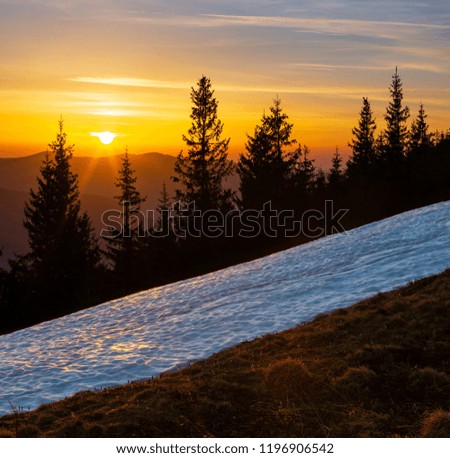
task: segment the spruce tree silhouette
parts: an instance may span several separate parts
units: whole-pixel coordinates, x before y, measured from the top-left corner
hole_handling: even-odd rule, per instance
[[[302,211],[306,210],[312,200],[311,194],[314,193],[316,177],[315,159],[310,159],[310,152],[308,147],[299,145],[292,157],[290,164],[291,165],[290,176],[291,188],[289,189],[295,197],[298,205],[299,205]],[[295,206],[295,201],[293,203]]]
[[[426,120],[428,116],[425,112],[424,106],[421,102],[420,105],[417,117],[412,122],[409,135],[408,154],[419,154],[422,152],[426,152],[433,144],[434,134],[429,132],[429,126]]]
[[[10,262],[12,283],[9,288],[9,303],[16,303],[26,321],[37,321],[67,313],[81,306],[91,305],[93,284],[99,261],[99,251],[88,214],[81,211],[77,175],[71,171],[70,162],[74,149],[73,145],[67,145],[66,134],[63,128],[64,124],[61,118],[56,140],[49,144],[50,151],[46,154],[37,179],[37,190],[31,190],[29,200],[25,203],[24,216],[24,225],[28,233],[30,252]]]
[[[442,180],[442,172],[439,171],[445,163],[444,161],[437,161],[434,134],[429,132],[429,127],[426,120],[427,116],[423,105],[421,102],[417,116],[412,122],[409,134],[407,155],[406,160],[406,172],[408,180],[408,194],[409,202],[413,205],[425,205],[433,200],[437,190],[441,187],[439,184]]]
[[[255,127],[253,136],[247,135],[246,153],[240,155],[238,166],[238,172],[240,179],[241,207],[245,209],[261,209],[264,203],[271,201],[273,207],[278,208],[284,206],[288,187],[288,182],[295,159],[293,152],[286,149],[296,144],[296,140],[291,138],[293,125],[289,121],[289,116],[281,109],[281,100],[277,97],[270,108],[269,114],[263,114],[260,124]]]
[[[385,140],[384,148],[382,152],[384,159],[389,167],[393,167],[398,168],[402,162],[405,155],[408,137],[408,131],[406,123],[409,117],[409,110],[408,106],[403,107],[402,103],[403,97],[403,86],[396,67],[395,73],[392,77],[392,82],[390,88],[391,101],[390,101],[385,113],[386,128],[384,132]]]
[[[144,222],[141,217],[141,204],[145,201],[145,197],[141,197],[140,193],[136,187],[137,178],[135,172],[132,168],[128,150],[126,150],[116,179],[115,186],[119,190],[119,194],[114,197],[118,202],[120,207],[120,226],[104,237],[107,246],[106,253],[109,260],[112,264],[116,285],[121,285],[121,291],[126,292],[131,291],[136,283],[138,271],[141,267],[137,262],[137,256],[143,245],[143,240],[145,236],[143,226]]]
[[[328,175],[328,182],[331,188],[338,188],[342,183],[344,175],[342,167],[342,157],[339,152],[339,149],[336,147],[335,153],[332,159],[332,166]]]
[[[230,139],[222,139],[223,124],[218,117],[218,104],[209,78],[202,76],[197,83],[197,88],[191,88],[192,111],[190,116],[192,123],[187,135],[182,136],[188,147],[186,155],[182,150],[178,155],[174,170],[175,174],[172,179],[181,186],[176,190],[176,198],[185,205],[195,202],[196,209],[202,211],[217,209],[225,212],[231,209],[233,205],[233,194],[231,189],[224,187],[224,180],[231,175],[233,168],[232,162],[228,160],[228,147]]]
[[[408,139],[408,131],[406,123],[409,117],[409,110],[408,106],[403,107],[402,103],[403,99],[403,89],[401,80],[396,67],[395,73],[392,77],[392,82],[390,88],[391,99],[388,106],[384,117],[386,122],[386,128],[383,133],[384,140],[380,145],[380,154],[382,161],[382,174],[384,178],[384,194],[380,198],[386,202],[386,212],[385,216],[391,215],[400,211],[407,206],[407,197],[404,192],[407,186],[408,177],[405,175],[404,162],[406,154]]]
[[[366,176],[370,168],[374,166],[376,161],[376,148],[374,135],[376,128],[376,124],[368,97],[364,97],[358,125],[352,129],[353,138],[351,142],[348,144],[352,150],[352,153],[347,163],[347,172],[350,177],[357,175],[361,175]]]
[[[355,224],[361,224],[368,219],[373,218],[381,217],[383,213],[383,202],[379,197],[383,192],[385,181],[380,165],[379,152],[385,139],[382,135],[375,141],[376,123],[369,99],[363,96],[363,102],[359,116],[358,125],[352,129],[353,138],[348,144],[352,151],[347,163],[346,175],[347,181],[346,186],[346,190],[348,198],[347,202],[351,209],[352,216]]]
[[[173,238],[173,233],[171,221],[171,205],[172,203],[166,187],[166,183],[164,181],[157,208],[158,213],[157,228],[165,237],[166,233],[168,238]]]

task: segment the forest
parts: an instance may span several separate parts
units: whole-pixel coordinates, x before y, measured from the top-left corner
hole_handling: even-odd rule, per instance
[[[349,143],[351,154],[346,162],[336,148],[331,169],[325,172],[316,166],[309,149],[293,137],[293,128],[278,96],[248,137],[244,150],[236,164],[228,158],[229,137],[225,139],[211,80],[203,75],[191,92],[191,127],[183,137],[186,147],[177,157],[172,179],[178,188],[172,197],[163,186],[158,207],[152,221],[146,221],[140,208],[146,198],[139,192],[139,180],[127,151],[123,155],[121,167],[117,172],[114,218],[107,218],[100,240],[96,237],[88,214],[81,210],[78,177],[70,168],[74,147],[68,142],[63,120],[41,166],[36,186],[30,193],[24,208],[24,225],[28,235],[29,252],[9,260],[9,269],[0,269],[0,333],[7,333],[135,292],[215,270],[340,231],[346,230],[405,211],[450,198],[450,132],[431,132],[423,104],[414,115],[404,103],[402,82],[396,68],[389,88],[390,98],[384,116],[383,126],[378,125],[368,98],[363,96],[361,109]],[[238,193],[227,186],[227,178],[238,173],[240,184]],[[288,227],[287,221],[302,222],[299,226]],[[332,205],[331,216],[326,214]]]

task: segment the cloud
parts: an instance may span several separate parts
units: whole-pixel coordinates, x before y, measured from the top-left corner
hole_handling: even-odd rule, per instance
[[[82,83],[105,85],[131,87],[150,88],[169,89],[186,89],[190,85],[187,83],[178,82],[160,81],[147,79],[123,77],[76,77],[68,79],[70,81]]]
[[[140,117],[169,118],[173,117],[171,113],[165,113],[161,111],[153,110],[135,110],[113,109],[94,109],[90,110],[86,110],[84,113],[89,115],[103,117]]]
[[[267,86],[258,85],[220,84],[215,84],[214,89],[218,91],[228,92],[263,93],[277,94],[275,93],[298,94],[319,95],[350,96],[358,91],[364,91],[363,88],[352,88],[321,86],[310,86],[310,87],[290,85],[278,86],[267,85]],[[120,77],[109,78],[87,77],[73,77],[70,81],[94,84],[123,86],[147,88],[178,89],[188,90],[193,84],[187,83],[164,81],[157,81],[148,79],[144,79]]]
[[[352,34],[366,36],[370,36],[374,35],[386,38],[391,38],[396,36],[403,31],[412,31],[417,32],[417,29],[432,30],[450,30],[450,25],[433,24],[414,22],[382,21],[343,19],[283,17],[277,16],[245,16],[225,15],[205,14],[201,15],[211,20],[214,25],[221,26],[232,25],[287,28],[346,35]]]
[[[348,65],[342,64],[305,63],[290,63],[285,66],[289,68],[302,68],[320,71],[349,70],[367,71],[374,72],[385,72],[393,69],[396,65],[402,70],[411,70],[435,73],[448,73],[448,68],[435,64],[418,63],[396,62],[387,61],[377,65],[366,65],[352,64]]]

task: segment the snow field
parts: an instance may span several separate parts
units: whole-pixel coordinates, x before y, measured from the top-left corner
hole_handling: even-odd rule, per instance
[[[4,336],[0,336],[0,414],[11,413],[11,405],[27,410],[81,391],[147,378],[209,356],[217,351],[268,333],[278,332],[314,318],[317,314],[348,305],[377,293],[401,286],[409,281],[440,272],[450,266],[450,201],[412,211],[341,234],[332,236],[257,260],[198,277],[132,295]]]

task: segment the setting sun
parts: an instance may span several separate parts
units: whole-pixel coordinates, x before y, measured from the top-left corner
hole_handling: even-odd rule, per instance
[[[111,144],[118,135],[114,133],[108,132],[110,131],[107,131],[103,132],[91,132],[91,136],[93,136],[98,137],[101,143],[107,145]]]

